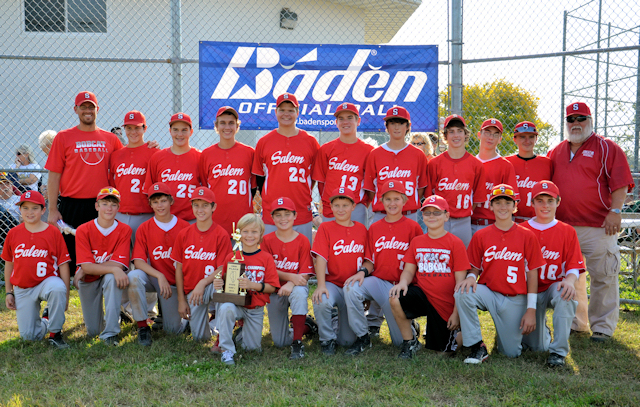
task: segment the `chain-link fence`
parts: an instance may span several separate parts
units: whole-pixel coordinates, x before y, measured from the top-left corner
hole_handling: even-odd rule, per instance
[[[5,85],[0,91],[2,145],[0,149],[0,170],[17,172],[12,177],[16,186],[43,182],[36,166],[43,167],[47,158],[38,143],[38,135],[46,129],[61,130],[78,124],[73,109],[73,98],[81,89],[96,92],[100,103],[98,125],[107,130],[121,126],[125,112],[136,109],[146,114],[149,129],[144,137],[157,140],[163,148],[171,145],[167,122],[172,112],[185,111],[198,123],[199,101],[199,41],[268,43],[438,45],[439,55],[438,87],[441,117],[451,112],[463,113],[474,135],[485,118],[496,117],[506,126],[500,150],[503,155],[515,153],[511,132],[518,121],[533,120],[541,131],[537,151],[542,153],[565,137],[563,105],[582,99],[592,107],[596,131],[616,140],[624,149],[634,172],[638,169],[639,79],[640,4],[623,0],[515,1],[477,2],[457,0],[316,0],[275,1],[97,0],[0,0],[0,66]],[[218,142],[216,131],[195,129],[191,144],[201,149]],[[252,146],[267,131],[241,130],[236,138]],[[380,144],[386,140],[384,133],[368,132],[360,135]],[[337,132],[313,132],[321,144],[336,137]],[[477,138],[471,137],[469,150],[478,152]],[[31,162],[16,154],[25,149]]]

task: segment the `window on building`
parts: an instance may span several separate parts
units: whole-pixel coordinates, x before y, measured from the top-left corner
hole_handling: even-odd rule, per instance
[[[106,0],[24,0],[25,32],[40,32],[63,33],[67,32],[80,33],[107,33],[106,12]]]

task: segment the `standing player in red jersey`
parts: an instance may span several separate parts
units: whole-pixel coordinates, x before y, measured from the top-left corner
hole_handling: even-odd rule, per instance
[[[85,325],[89,336],[99,335],[106,345],[118,345],[117,336],[120,331],[119,316],[123,290],[130,284],[126,273],[130,263],[130,246],[132,230],[129,226],[116,220],[115,217],[118,212],[120,199],[120,194],[118,190],[112,187],[104,187],[99,191],[95,206],[98,212],[97,218],[82,225],[77,229],[76,240],[79,269],[74,278],[74,284],[78,288]]]
[[[396,106],[389,109],[384,118],[386,129],[390,137],[389,141],[374,149],[367,160],[364,188],[368,191],[369,197],[372,201],[372,209],[374,213],[373,223],[385,217],[380,186],[386,181],[391,179],[403,181],[406,188],[405,194],[408,200],[403,208],[403,215],[408,216],[419,212],[421,199],[427,184],[427,162],[425,154],[420,150],[407,143],[406,139],[411,129],[410,114],[404,107]]]
[[[265,235],[261,245],[262,249],[273,256],[280,281],[280,288],[270,296],[270,301],[267,306],[270,330],[274,343],[278,348],[291,344],[291,354],[290,359],[299,359],[304,357],[304,347],[302,343],[302,339],[305,332],[307,323],[317,331],[317,325],[308,315],[308,281],[315,271],[311,257],[309,241],[302,235],[293,229],[296,213],[295,205],[292,200],[286,197],[279,197],[271,206],[273,211],[271,215],[277,228],[275,232]],[[291,324],[293,329],[292,336],[289,327],[289,308],[291,308]]]
[[[294,229],[308,238],[311,243],[313,221],[311,192],[313,188],[311,173],[319,147],[317,140],[305,131],[296,127],[299,103],[294,95],[289,93],[284,93],[277,98],[276,105],[276,117],[280,126],[263,137],[257,142],[252,171],[257,177],[258,188],[262,188],[261,193],[263,205],[263,218],[266,234],[274,232],[276,228],[271,217],[267,215],[271,213],[271,203],[280,196],[287,196],[293,200],[298,211],[294,225]],[[318,215],[317,222],[322,219]]]
[[[531,122],[526,121],[518,123],[515,127],[513,140],[518,147],[518,153],[505,158],[513,165],[516,174],[517,184],[521,199],[518,203],[518,210],[514,218],[517,223],[521,223],[535,216],[535,213],[532,202],[532,189],[540,180],[550,180],[553,173],[553,168],[551,160],[544,156],[539,156],[534,153],[534,148],[537,141],[538,133],[535,124]]]
[[[323,221],[330,221],[334,220],[333,214],[330,207],[329,196],[334,189],[341,187],[350,189],[357,198],[356,208],[352,214],[352,220],[359,222],[366,226],[368,197],[363,189],[365,168],[367,159],[373,147],[357,137],[357,129],[360,122],[359,111],[356,105],[349,103],[341,103],[334,114],[339,132],[339,138],[326,143],[319,149],[313,172],[312,179],[317,182],[323,205]]]
[[[456,284],[464,279],[467,272],[471,267],[467,258],[466,249],[461,239],[445,230],[444,225],[448,217],[448,204],[443,197],[433,195],[425,199],[421,210],[429,232],[413,239],[404,257],[405,267],[397,283],[389,292],[391,306],[403,340],[399,358],[406,359],[413,358],[419,347],[419,342],[411,328],[411,319],[427,315],[425,347],[438,352],[454,352],[457,348],[457,338],[460,328],[460,321],[453,295]]]
[[[241,237],[242,253],[229,253],[224,260],[222,278],[215,278],[214,283],[215,289],[219,290],[223,288],[227,264],[235,259],[241,260],[245,267],[245,275],[238,279],[238,287],[247,291],[246,295],[250,296],[250,305],[242,306],[227,302],[218,304],[216,321],[218,325],[220,347],[222,351],[221,361],[228,365],[235,365],[234,356],[236,352],[236,347],[232,336],[235,322],[240,319],[244,321],[242,335],[242,345],[244,349],[260,351],[264,318],[264,306],[269,303],[271,293],[275,292],[280,285],[276,268],[272,255],[261,250],[259,246],[264,233],[264,224],[257,214],[250,213],[245,215],[237,222]]]
[[[450,209],[450,218],[445,224],[445,229],[461,239],[467,247],[472,238],[471,216],[475,207],[485,202],[489,191],[486,189],[485,174],[482,162],[466,151],[465,146],[469,138],[469,132],[463,117],[454,114],[447,117],[444,122],[443,140],[447,145],[447,151],[431,159],[428,166],[428,177],[429,191],[436,195],[444,197],[448,202]]]
[[[564,366],[569,350],[569,338],[571,326],[577,307],[577,303],[574,298],[576,292],[575,285],[580,273],[585,273],[585,267],[576,231],[569,225],[555,219],[556,210],[560,202],[559,189],[550,181],[542,180],[532,188],[532,198],[536,216],[520,225],[533,231],[542,247],[542,254],[547,264],[540,268],[536,314],[536,329],[528,335],[523,336],[522,343],[535,351],[550,351],[547,363],[550,367]],[[550,333],[546,323],[546,308],[553,308],[553,342],[551,342]]]
[[[235,233],[232,229],[232,224],[237,222],[245,214],[253,212],[252,197],[255,193],[256,185],[256,178],[251,172],[255,152],[253,148],[237,141],[235,136],[241,126],[238,114],[234,107],[224,106],[218,110],[216,117],[215,128],[220,137],[219,143],[205,149],[201,154],[199,167],[201,172],[201,179],[214,193],[221,209],[213,213],[213,220],[221,226],[230,234]]]
[[[494,118],[485,120],[482,124],[478,137],[480,141],[479,152],[476,157],[482,162],[485,175],[486,190],[490,192],[494,185],[503,184],[516,185],[516,178],[514,169],[511,163],[497,153],[497,148],[502,139],[503,126],[501,122]],[[493,213],[489,208],[490,200],[489,202],[490,194],[487,192],[487,200],[482,204],[476,206],[471,217],[472,233],[476,233],[478,230],[482,229],[495,222],[495,217]],[[518,192],[516,187],[516,197],[519,198]]]
[[[152,156],[148,166],[145,184],[146,188],[157,182],[162,182],[168,185],[171,189],[175,202],[172,206],[172,213],[184,220],[195,223],[195,217],[190,202],[193,192],[200,184],[200,174],[198,168],[201,152],[189,144],[189,139],[193,133],[191,117],[182,112],[172,115],[169,124],[173,143],[171,147],[164,149]]]
[[[337,188],[330,196],[331,208],[336,220],[329,222],[322,223],[317,231],[312,248],[312,253],[316,259],[315,269],[317,280],[317,287],[312,297],[314,312],[318,326],[322,353],[328,356],[336,354],[336,344],[343,346],[351,346],[357,338],[349,325],[345,299],[343,288],[346,280],[357,272],[362,271],[367,234],[365,226],[360,223],[351,221],[350,216],[355,208],[356,199],[352,191],[346,188]],[[334,307],[338,307],[338,331],[333,331],[331,314]]]
[[[154,212],[154,217],[140,225],[133,251],[132,260],[135,267],[128,275],[130,283],[128,289],[128,294],[131,301],[132,313],[138,327],[138,342],[145,347],[151,345],[151,336],[150,329],[147,324],[147,313],[148,305],[146,293],[160,293],[159,300],[163,313],[162,317],[164,330],[173,333],[179,333],[181,325],[181,320],[178,310],[178,297],[176,285],[174,261],[169,258],[178,233],[188,227],[189,223],[171,214],[171,205],[173,201],[170,188],[165,183],[155,183],[147,191],[149,204]]]
[[[495,324],[497,349],[508,357],[519,357],[522,349],[522,336],[533,332],[536,327],[536,304],[538,288],[538,269],[545,265],[535,233],[514,223],[512,217],[516,207],[516,193],[510,185],[501,184],[494,187],[491,194],[491,205],[496,221],[492,226],[476,232],[467,250],[472,269],[464,280],[456,284],[454,296],[459,314],[464,346],[471,348],[471,352],[464,362],[474,364],[482,363],[489,356],[483,340],[477,310],[489,311]],[[476,284],[478,273],[481,277]]]
[[[386,214],[384,218],[372,224],[367,233],[367,244],[365,248],[365,260],[362,269],[345,281],[343,290],[349,318],[349,324],[357,337],[356,342],[345,353],[353,356],[360,354],[370,346],[370,339],[367,320],[365,316],[363,302],[367,300],[372,301],[379,305],[387,322],[392,342],[396,346],[400,346],[402,342],[402,336],[394,318],[389,301],[389,291],[399,279],[403,269],[403,258],[412,240],[417,236],[422,235],[422,230],[418,223],[402,215],[403,207],[408,199],[405,194],[406,188],[403,182],[398,180],[389,180],[380,185],[382,200]]]
[[[197,187],[193,193],[191,200],[196,223],[182,230],[176,238],[170,257],[176,264],[175,276],[178,299],[178,311],[181,317],[189,320],[192,334],[194,340],[208,340],[211,336],[208,314],[208,306],[213,293],[213,281],[217,270],[222,270],[223,261],[227,254],[231,252],[230,235],[219,225],[212,220],[212,215],[217,207],[215,194],[209,189],[205,187]]]
[[[45,210],[45,199],[38,191],[27,191],[22,194],[18,203],[23,223],[15,227],[8,232],[2,251],[2,258],[5,262],[5,304],[8,309],[15,310],[20,334],[23,339],[33,341],[42,339],[47,331],[50,345],[58,349],[65,349],[69,347],[63,339],[61,332],[65,319],[65,312],[68,307],[70,274],[68,264],[70,260],[66,246],[58,229],[41,220]],[[46,301],[48,308],[47,318],[40,318],[40,301]]]

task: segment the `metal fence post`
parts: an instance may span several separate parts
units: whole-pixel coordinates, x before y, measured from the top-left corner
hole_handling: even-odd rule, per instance
[[[181,0],[171,0],[172,26],[172,56],[171,60],[172,66],[173,104],[173,112],[178,112],[182,111],[183,102],[182,81],[182,48],[181,5]]]
[[[566,58],[563,54],[562,59],[561,98],[561,106],[560,113],[561,111],[560,128],[560,141],[564,140],[564,122],[565,92],[566,68]],[[567,24],[568,11],[564,11],[563,20],[563,39],[562,52],[566,51]]]
[[[636,87],[635,117],[634,158],[634,171],[637,172],[639,171],[638,163],[639,165],[640,133],[640,50],[637,50],[638,56],[636,70],[637,70],[636,77],[637,86]],[[638,43],[640,44],[640,35]]]
[[[462,40],[463,26],[463,12],[462,7],[463,0],[453,0],[451,10],[451,29],[452,33],[451,48],[451,109],[453,113],[461,115],[463,110],[462,101],[463,88],[462,75],[462,50],[463,44]]]

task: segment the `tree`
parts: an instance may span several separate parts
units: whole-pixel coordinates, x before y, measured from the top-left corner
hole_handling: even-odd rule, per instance
[[[467,85],[463,87],[463,115],[471,134],[468,150],[472,153],[477,155],[479,144],[476,135],[483,121],[489,118],[495,118],[501,121],[504,128],[503,137],[498,149],[503,156],[517,153],[517,147],[513,141],[513,130],[516,124],[523,121],[530,121],[536,124],[539,133],[536,153],[545,154],[549,148],[549,141],[557,135],[557,131],[548,123],[542,121],[538,115],[539,99],[532,93],[521,87],[502,79],[488,83]],[[450,94],[444,90],[440,95],[439,113],[441,117],[447,116],[450,104]]]

